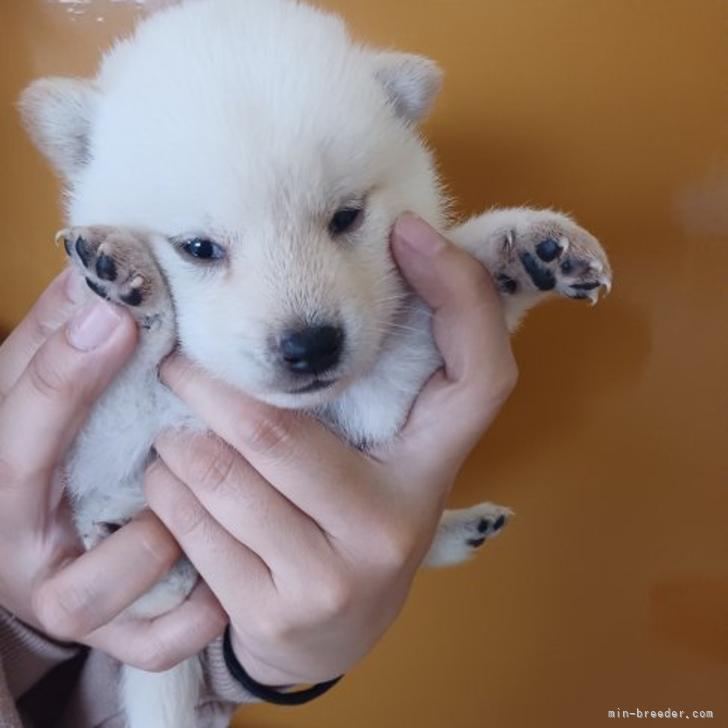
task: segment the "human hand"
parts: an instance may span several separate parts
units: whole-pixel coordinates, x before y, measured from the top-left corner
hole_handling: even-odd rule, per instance
[[[119,614],[159,579],[180,555],[179,547],[160,521],[148,510],[86,554],[78,539],[63,488],[53,475],[90,408],[136,347],[137,329],[129,314],[99,299],[79,308],[85,288],[83,280],[70,270],[58,277],[0,348],[0,605],[19,619],[53,637],[95,646],[126,662],[149,668],[163,668],[199,651],[224,629],[225,617],[205,586],[176,610],[155,620],[132,620]]]
[[[450,487],[465,457],[495,416],[515,384],[517,373],[497,293],[486,271],[471,257],[445,241],[423,222],[408,215],[396,224],[392,247],[404,275],[433,310],[433,333],[445,363],[421,392],[404,429],[394,443],[369,455],[354,450],[310,417],[264,405],[207,376],[178,356],[163,365],[162,378],[215,434],[164,433],[155,444],[160,459],[151,466],[145,479],[148,504],[167,526],[219,600],[230,620],[232,644],[239,660],[254,679],[268,685],[321,682],[346,671],[366,653],[390,625],[405,600],[415,572],[430,545]]]

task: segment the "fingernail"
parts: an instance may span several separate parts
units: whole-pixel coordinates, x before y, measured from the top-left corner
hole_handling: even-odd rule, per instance
[[[107,341],[121,321],[121,313],[113,306],[103,301],[94,301],[84,307],[75,315],[69,324],[67,331],[67,336],[70,344],[75,348],[82,351],[90,351],[96,349]]]
[[[443,249],[446,244],[445,240],[426,222],[414,214],[408,213],[399,218],[395,225],[394,232],[395,236],[409,248],[417,253],[427,256],[433,256]]]
[[[77,304],[82,302],[85,300],[88,289],[82,276],[72,268],[67,268],[65,287],[66,294],[70,301]]]

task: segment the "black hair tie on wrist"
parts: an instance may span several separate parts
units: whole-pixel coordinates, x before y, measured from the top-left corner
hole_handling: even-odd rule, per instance
[[[233,650],[230,637],[230,628],[229,624],[224,633],[223,646],[223,654],[226,665],[232,677],[254,696],[263,701],[278,705],[299,705],[309,702],[323,694],[333,687],[343,676],[327,681],[299,691],[289,692],[282,692],[259,683],[250,677],[238,660]]]

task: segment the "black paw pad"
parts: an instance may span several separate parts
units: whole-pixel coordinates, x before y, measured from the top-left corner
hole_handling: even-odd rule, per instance
[[[124,295],[120,296],[120,300],[124,303],[130,306],[137,306],[141,304],[143,300],[143,296],[141,292],[138,288],[134,288],[128,293]]]
[[[63,245],[67,255],[71,257],[72,251],[71,245],[69,239],[65,237],[63,237]]]
[[[591,282],[587,283],[583,283],[571,284],[571,288],[582,291],[585,290],[592,290],[599,287],[601,284],[598,282]]]
[[[99,296],[103,298],[108,300],[108,295],[106,289],[87,278],[85,280],[88,287],[95,293]]]
[[[537,254],[540,259],[546,262],[550,262],[557,258],[561,252],[562,248],[554,239],[546,239],[537,245],[535,249]]]
[[[517,282],[513,279],[503,274],[499,274],[496,276],[496,280],[499,286],[500,290],[508,294],[514,294],[517,289]]]
[[[500,515],[496,520],[493,525],[494,530],[497,531],[501,529],[505,524],[506,522],[506,518],[504,515]]]
[[[486,537],[482,537],[480,538],[468,539],[467,542],[468,545],[474,548],[477,548],[481,546],[485,543]]]
[[[520,261],[536,287],[540,290],[545,291],[553,289],[556,284],[556,280],[552,272],[547,269],[540,266],[536,259],[528,252],[524,252],[520,254]]]
[[[489,519],[482,518],[477,527],[477,528],[480,533],[486,533],[490,527],[491,523]]]
[[[95,268],[98,277],[103,280],[110,281],[116,280],[117,274],[116,264],[113,258],[107,255],[101,254],[97,260]]]
[[[92,256],[93,252],[89,244],[83,237],[79,237],[76,242],[75,249],[84,267],[88,267]]]

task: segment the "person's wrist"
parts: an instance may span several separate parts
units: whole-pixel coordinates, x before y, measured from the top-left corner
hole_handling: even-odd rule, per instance
[[[278,668],[268,665],[251,654],[245,647],[236,629],[231,625],[228,629],[229,642],[235,657],[252,679],[261,684],[274,689],[292,685],[299,682]]]
[[[278,705],[284,705],[291,706],[304,704],[313,700],[327,692],[339,682],[343,675],[318,683],[312,683],[302,686],[294,684],[273,686],[256,681],[247,671],[240,661],[232,646],[231,629],[229,624],[225,631],[223,639],[223,654],[226,665],[232,677],[253,696],[263,701]]]

